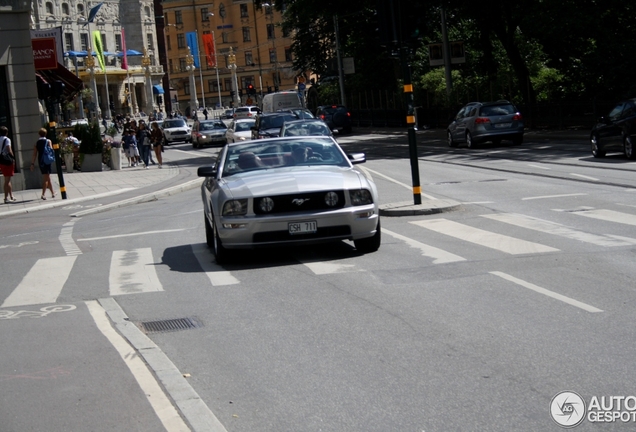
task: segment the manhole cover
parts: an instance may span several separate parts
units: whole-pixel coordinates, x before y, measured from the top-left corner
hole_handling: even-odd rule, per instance
[[[195,318],[176,318],[178,319],[159,320],[157,321],[141,322],[141,326],[146,333],[169,332],[185,330],[202,327],[202,324]]]

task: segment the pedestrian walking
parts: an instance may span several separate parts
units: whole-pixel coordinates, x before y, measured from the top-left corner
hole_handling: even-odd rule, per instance
[[[163,141],[164,137],[163,132],[158,125],[156,121],[151,124],[152,129],[151,132],[151,139],[154,150],[160,169],[162,168],[162,153],[161,155],[163,145]]]
[[[208,113],[207,108],[204,108],[203,113],[205,117],[205,120],[208,120]]]
[[[32,161],[29,170],[34,171],[36,159],[38,162],[39,168],[43,177],[42,180],[42,191],[41,200],[47,200],[45,195],[47,187],[50,190],[52,199],[56,196],[50,179],[51,169],[51,164],[45,164],[42,158],[46,147],[50,147],[52,150],[52,144],[50,140],[46,138],[47,131],[44,127],[39,130],[39,138],[34,147]]]
[[[137,141],[140,151],[141,157],[144,163],[146,169],[148,169],[150,152],[151,144],[152,144],[150,135],[146,127],[145,122],[140,122],[136,137]]]
[[[11,147],[11,141],[7,136],[8,132],[8,128],[4,126],[0,126],[0,141],[2,141],[0,152],[0,169],[4,178],[4,203],[6,204],[17,201],[13,196],[12,189],[11,179],[15,172],[15,157]]]

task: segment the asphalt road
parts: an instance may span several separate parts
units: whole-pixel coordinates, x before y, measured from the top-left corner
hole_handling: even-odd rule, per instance
[[[599,161],[590,158],[586,143],[530,141],[520,146],[449,149],[442,140],[419,138],[421,184],[426,197],[461,201],[460,210],[436,215],[383,218],[383,245],[376,254],[359,255],[348,241],[322,247],[247,251],[234,263],[220,268],[206,248],[199,190],[192,190],[155,201],[78,218],[68,216],[77,209],[60,209],[3,219],[0,256],[3,283],[0,289],[0,431],[216,430],[239,431],[536,431],[561,430],[550,415],[551,399],[561,391],[576,391],[588,404],[593,396],[634,396],[635,333],[633,324],[636,239],[636,164],[615,156]],[[382,204],[411,199],[409,159],[404,158],[405,136],[339,136],[346,150],[366,150],[370,160],[360,167],[376,180]],[[576,430],[634,430],[634,422],[584,422]],[[177,331],[149,331],[155,323],[175,320],[189,328]],[[176,146],[169,151],[182,150],[186,166],[191,145]],[[215,153],[213,148],[192,153]]]

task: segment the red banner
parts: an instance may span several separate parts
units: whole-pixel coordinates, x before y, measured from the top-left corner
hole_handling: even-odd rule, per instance
[[[31,40],[32,44],[34,63],[36,70],[56,69],[58,64],[56,41],[55,37],[49,38],[40,38]]]
[[[215,67],[216,65],[215,42],[214,44],[213,34],[203,34],[202,39],[207,59],[207,63],[209,67]]]
[[[123,56],[121,66],[122,69],[128,70],[127,52],[124,27],[123,29],[123,26],[121,30],[122,46]]]

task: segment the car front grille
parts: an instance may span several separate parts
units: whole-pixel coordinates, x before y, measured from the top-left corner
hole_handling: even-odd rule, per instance
[[[260,201],[265,197],[254,198],[254,213],[258,215],[271,214],[289,213],[313,211],[331,210],[343,208],[345,204],[345,195],[343,190],[334,191],[338,197],[338,202],[333,206],[328,206],[325,200],[325,196],[329,191],[273,196],[268,197],[274,201],[274,206],[271,212],[265,212],[260,209]]]
[[[168,132],[172,135],[184,135],[188,132],[182,131],[171,131],[173,132]]]
[[[257,233],[253,235],[253,243],[282,242],[289,241],[318,240],[322,238],[343,237],[351,235],[351,230],[349,226],[332,226],[330,227],[326,227],[318,228],[315,233],[301,234],[291,234],[287,231],[277,231]]]

